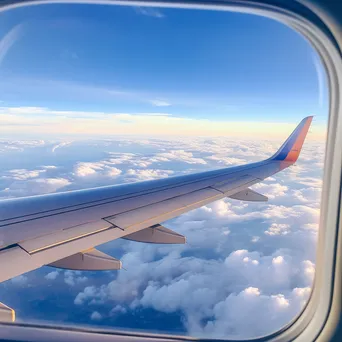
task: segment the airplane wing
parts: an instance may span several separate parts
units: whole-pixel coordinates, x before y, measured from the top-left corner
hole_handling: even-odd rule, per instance
[[[114,270],[122,268],[120,261],[97,250],[93,247],[120,238],[148,243],[185,243],[185,237],[162,226],[162,222],[209,203],[227,197],[244,201],[268,201],[266,197],[248,188],[249,187],[290,166],[297,160],[312,120],[312,116],[303,119],[275,155],[264,161],[234,167],[164,179],[53,194],[0,201],[0,282],[46,265],[76,270]],[[0,303],[0,315],[9,313],[12,320],[13,314],[9,308]]]

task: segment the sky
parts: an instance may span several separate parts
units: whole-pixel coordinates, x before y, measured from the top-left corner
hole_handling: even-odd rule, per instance
[[[249,128],[253,126],[256,136],[269,134],[272,139],[307,115],[315,115],[316,126],[313,130],[316,139],[324,139],[328,96],[323,68],[315,51],[305,39],[289,27],[270,19],[253,15],[218,11],[122,6],[55,4],[18,8],[2,13],[0,53],[0,68],[1,114],[5,123],[0,129],[4,135],[22,134],[58,134],[67,126],[66,135],[145,134],[173,135],[181,133],[187,135],[214,135],[251,134]],[[272,131],[267,124],[273,124]]]
[[[264,17],[227,12],[120,6],[54,4],[15,9],[1,13],[0,36],[0,201],[12,198],[163,178],[243,164],[268,158],[275,152],[304,116],[316,115],[299,159],[295,165],[252,187],[268,197],[267,203],[249,203],[226,198],[187,213],[162,224],[187,237],[187,244],[166,246],[118,240],[99,246],[100,250],[122,260],[124,269],[112,272],[94,272],[62,270],[46,266],[0,284],[0,300],[15,309],[18,321],[27,322],[39,321],[187,335],[211,338],[253,338],[272,333],[286,325],[300,313],[309,298],[314,278],[326,129],[328,114],[328,95],[325,73],[315,52],[306,40],[288,27]]]

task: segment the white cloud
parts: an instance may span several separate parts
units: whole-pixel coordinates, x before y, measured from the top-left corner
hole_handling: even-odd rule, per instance
[[[102,170],[102,166],[100,164],[96,163],[89,163],[81,162],[77,164],[75,168],[75,174],[80,177],[85,177],[91,175],[93,175],[97,173],[97,171]]]
[[[160,9],[155,8],[151,7],[143,6],[145,7],[139,6],[134,7],[136,13],[147,16],[151,17],[160,18],[164,18],[164,14],[160,11]]]
[[[73,142],[64,141],[66,142],[62,142],[53,146],[51,151],[52,151],[53,154],[57,149],[70,145]]]
[[[45,275],[45,279],[50,280],[55,280],[59,274],[59,273],[56,269],[55,271],[49,272],[49,273]]]
[[[277,235],[285,235],[289,233],[290,233],[290,225],[286,224],[284,224],[272,223],[270,227],[265,231],[265,234],[272,236]]]
[[[253,190],[254,190],[263,194],[269,198],[270,199],[272,199],[286,195],[286,194],[288,190],[288,186],[277,183],[268,184],[264,183],[259,183],[252,186]]]
[[[110,312],[111,317],[112,316],[117,315],[121,315],[127,313],[127,309],[124,307],[120,305],[116,305]]]
[[[321,189],[316,187],[310,187],[306,188],[297,190],[293,190],[292,196],[293,196],[301,202],[304,203],[309,203],[315,201],[319,201],[320,199],[321,193]]]
[[[118,168],[107,165],[103,162],[80,162],[75,166],[74,171],[76,176],[81,177],[95,176],[96,175],[111,177],[115,177],[121,174],[122,171]]]
[[[87,281],[88,279],[87,277],[83,276],[81,271],[74,271],[68,270],[64,272],[64,282],[70,286],[74,286],[77,284],[83,283]]]
[[[164,162],[173,160],[176,161],[182,161],[189,164],[202,164],[206,165],[208,163],[202,158],[198,158],[194,157],[192,152],[190,152],[182,150],[171,150],[167,152],[159,153],[155,154],[150,160],[154,162],[159,161]]]
[[[9,184],[10,185],[0,192],[0,196],[3,196],[4,198],[19,197],[37,195],[49,193],[53,193],[61,190],[72,183],[69,180],[64,178],[38,178],[36,179],[30,179],[25,181],[19,180],[14,181]]]
[[[17,24],[10,30],[4,35],[0,42],[0,64],[1,64],[13,45],[19,38],[23,31],[23,24]]]
[[[15,277],[10,280],[11,282],[12,283],[16,285],[21,285],[21,286],[26,284],[28,280],[28,277],[25,275],[20,275],[16,277]]]
[[[192,322],[191,328],[198,333],[210,339],[213,335],[217,338],[227,338],[227,336],[236,336],[236,332],[239,331],[239,339],[261,337],[269,333],[269,326],[272,326],[275,331],[281,328],[292,319],[301,306],[300,302],[303,298],[301,289],[297,289],[290,293],[286,296],[282,294],[269,295],[261,294],[259,289],[255,289],[247,288],[239,293],[230,295],[223,301],[216,304],[213,310],[214,314],[213,319],[208,321],[203,328],[198,326],[197,322]],[[263,321],[267,316],[267,326]],[[305,292],[305,300],[309,297]],[[246,322],[248,322],[248,329],[246,329]]]
[[[108,175],[110,177],[115,177],[121,174],[122,171],[120,169],[113,167],[107,167],[106,172],[107,170],[106,175]]]
[[[162,107],[167,107],[172,105],[168,102],[163,100],[155,99],[156,100],[152,100],[150,101],[153,106]]]
[[[169,170],[149,169],[140,169],[142,170],[136,169],[129,169],[126,173],[126,178],[130,180],[139,181],[155,179],[168,177],[169,175],[173,174],[173,171]]]
[[[2,178],[10,178],[16,180],[26,180],[32,178],[36,178],[46,171],[47,170],[36,170],[18,169],[15,169],[8,171],[8,175],[2,176]]]
[[[43,179],[39,179],[30,181],[30,185],[36,186],[39,193],[51,193],[56,191],[70,184],[70,181],[66,179],[62,178],[45,178]]]
[[[102,319],[102,315],[97,311],[94,311],[91,315],[90,317],[92,321],[93,320],[98,321]]]
[[[205,158],[208,159],[216,161],[221,164],[228,165],[236,165],[243,164],[247,161],[246,160],[239,158],[228,157],[225,155],[213,155]]]

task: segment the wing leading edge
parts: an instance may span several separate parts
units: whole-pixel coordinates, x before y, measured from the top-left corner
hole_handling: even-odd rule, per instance
[[[94,247],[106,242],[120,238],[149,243],[185,243],[185,237],[160,225],[164,221],[224,197],[249,201],[266,201],[267,197],[252,191],[249,187],[290,166],[297,160],[312,120],[312,116],[303,119],[279,150],[269,159],[256,163],[183,176],[137,183],[23,198],[0,201],[0,282],[45,265],[71,269],[96,270],[121,269],[120,261],[94,249]]]

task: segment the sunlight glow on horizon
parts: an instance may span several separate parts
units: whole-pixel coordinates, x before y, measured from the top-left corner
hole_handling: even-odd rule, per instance
[[[23,134],[27,134],[39,136],[47,134],[63,136],[87,137],[115,135],[182,136],[243,137],[259,139],[277,139],[288,136],[300,121],[293,123],[245,121],[225,121],[179,117],[164,113],[112,113],[51,110],[39,107],[1,107],[0,111],[1,119],[0,133],[7,136],[16,137]],[[325,140],[326,127],[322,125],[313,125],[307,140]]]

